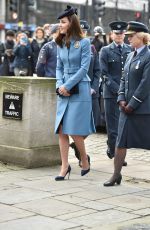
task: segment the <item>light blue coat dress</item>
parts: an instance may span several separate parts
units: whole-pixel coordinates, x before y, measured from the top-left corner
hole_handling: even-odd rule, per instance
[[[64,45],[62,48],[58,47],[57,59],[56,76],[57,81],[56,84],[56,89],[63,85],[68,91],[74,86],[78,83],[79,89],[79,94],[74,94],[68,97],[62,97],[58,96],[57,103],[56,117],[55,128],[55,133],[58,133],[58,129],[61,122],[62,124],[62,130],[64,134],[86,136],[96,131],[95,129],[92,111],[92,102],[90,88],[90,79],[87,74],[89,68],[91,56],[91,52],[90,43],[89,39],[85,38],[77,41],[71,40],[70,48],[68,48]]]

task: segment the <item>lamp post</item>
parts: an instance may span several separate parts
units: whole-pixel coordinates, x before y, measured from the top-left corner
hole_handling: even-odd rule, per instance
[[[0,10],[1,8],[0,20],[2,24],[5,24],[6,16],[6,1],[4,0],[0,0]],[[5,30],[4,29],[0,31],[0,40],[3,41],[5,40]]]
[[[145,24],[147,20],[146,19],[146,4],[144,2],[143,7],[143,21]]]
[[[28,24],[28,1],[26,0],[19,1],[21,0],[19,0],[18,3],[18,21],[22,21],[24,24]],[[24,13],[25,12],[27,13]]]
[[[150,0],[148,0],[148,25],[150,28]]]
[[[86,0],[85,5],[85,13],[86,11],[85,17],[88,22],[88,0]]]
[[[118,16],[118,0],[116,0],[115,5],[115,19],[118,20],[119,19]]]

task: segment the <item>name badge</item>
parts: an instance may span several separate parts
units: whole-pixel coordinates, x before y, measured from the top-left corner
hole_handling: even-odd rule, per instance
[[[75,49],[76,48],[79,48],[80,46],[80,42],[78,41],[77,40],[74,44]]]
[[[136,65],[135,68],[135,69],[139,69],[140,60],[139,60]]]

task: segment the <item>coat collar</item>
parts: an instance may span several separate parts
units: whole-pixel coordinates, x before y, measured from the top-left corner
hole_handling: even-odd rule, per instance
[[[134,57],[133,58],[134,52],[132,53],[131,62],[133,62],[140,59],[140,57],[141,57],[149,50],[147,46],[146,45],[144,49],[143,47],[143,50]]]
[[[114,51],[112,52],[119,54],[117,55],[121,55],[118,48],[117,47],[113,41],[110,45],[110,49]]]
[[[113,52],[117,53],[117,54],[121,55],[119,51],[119,50],[114,42],[113,41],[110,45],[110,49],[114,51]],[[124,43],[123,44],[122,51],[122,55],[126,53],[127,51],[127,47],[129,49],[127,45]]]

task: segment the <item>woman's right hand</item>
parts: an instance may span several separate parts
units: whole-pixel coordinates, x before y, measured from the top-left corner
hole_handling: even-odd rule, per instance
[[[66,89],[64,86],[60,86],[58,91],[60,95],[65,96],[70,96],[70,94]]]
[[[122,111],[125,111],[125,107],[127,103],[126,101],[119,101],[119,105]]]

